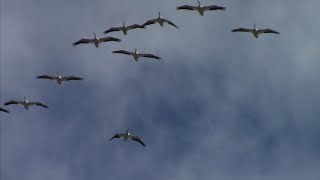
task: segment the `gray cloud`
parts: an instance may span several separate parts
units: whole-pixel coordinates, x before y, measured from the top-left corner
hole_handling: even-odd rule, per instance
[[[97,0],[92,2],[84,1],[39,1],[3,0],[1,12],[1,102],[22,97],[26,95],[31,99],[42,101],[49,105],[49,111],[37,107],[26,112],[20,107],[10,107],[11,115],[1,114],[2,130],[1,159],[3,179],[53,179],[172,179],[247,179],[318,179],[319,175],[319,101],[319,54],[317,50],[319,26],[316,19],[319,2],[312,0],[302,2],[294,1],[290,4],[286,1],[204,1],[205,4],[215,3],[227,7],[227,11],[208,13],[203,17],[193,12],[175,11],[176,5],[197,3],[193,1],[148,1],[144,0],[128,1],[123,0],[113,1]],[[119,26],[124,19],[127,23],[143,23],[146,19],[157,17],[157,11],[161,11],[163,17],[170,19],[180,26],[179,30],[168,26],[161,28],[156,25],[143,30],[131,31],[126,37],[117,32],[111,35],[121,38],[124,42],[103,44],[99,49],[89,45],[72,47],[72,42],[84,37],[93,37],[93,31],[102,36],[103,31],[111,26]],[[256,40],[248,34],[230,33],[231,29],[241,26],[252,27],[254,22],[260,28],[269,27],[281,31],[281,36],[264,36]],[[134,63],[130,57],[111,54],[112,49],[135,49],[160,55],[164,60],[160,62],[144,60]],[[34,76],[47,73],[53,74],[57,71],[66,75],[77,75],[85,78],[84,82],[71,82],[59,87],[52,82],[36,80]],[[127,130],[132,128],[132,133],[142,136],[148,146],[144,149],[133,142],[107,141],[114,133]]]

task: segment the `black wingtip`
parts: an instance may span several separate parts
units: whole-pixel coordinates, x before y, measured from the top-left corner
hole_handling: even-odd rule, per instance
[[[10,111],[5,109],[1,109],[1,111],[9,114],[10,112]]]
[[[109,36],[110,40],[112,41],[121,42],[121,39]]]

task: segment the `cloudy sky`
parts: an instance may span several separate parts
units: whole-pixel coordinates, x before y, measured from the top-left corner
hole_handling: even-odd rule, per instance
[[[48,110],[36,107],[28,111],[18,106],[8,106],[10,114],[1,113],[1,180],[124,180],[130,178],[134,180],[270,180],[318,180],[320,176],[320,93],[319,10],[320,4],[318,0],[293,1],[281,0],[205,0],[204,4],[215,4],[227,7],[226,11],[209,12],[203,17],[195,12],[174,10],[177,5],[196,4],[193,0],[119,0],[1,0],[1,103],[26,96],[31,100],[40,101],[48,105]],[[93,31],[100,37],[108,27],[121,25],[122,21],[140,24],[151,18],[156,18],[158,11],[179,26],[178,30],[173,27],[154,25],[142,30],[130,31],[127,36],[116,32],[109,35],[123,39],[121,43],[114,42],[102,44],[99,49],[91,45],[80,45],[72,48],[72,43],[82,38],[93,38]],[[122,49],[133,50],[135,49],[161,56],[163,61],[143,60],[135,62],[130,57],[112,54],[111,51]],[[69,82],[61,86],[49,81],[34,79],[37,75],[57,73],[84,77],[83,82]],[[259,28],[270,28],[280,31],[281,35],[263,35],[258,39],[247,33],[230,33],[231,29],[239,27],[252,27],[255,22]],[[141,136],[147,145],[146,149],[133,142],[124,142],[120,140],[108,141],[114,133],[126,131],[129,127],[132,133]]]

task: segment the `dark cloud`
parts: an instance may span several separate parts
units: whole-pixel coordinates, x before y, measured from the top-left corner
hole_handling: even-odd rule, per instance
[[[35,108],[27,111],[20,107],[10,107],[11,115],[1,114],[2,132],[1,154],[2,174],[3,179],[49,180],[92,179],[220,179],[224,180],[235,179],[245,180],[262,179],[318,179],[320,162],[319,155],[319,89],[318,33],[320,26],[316,23],[318,2],[314,0],[289,2],[285,1],[204,1],[205,4],[215,3],[227,7],[227,11],[208,13],[202,17],[195,12],[175,11],[176,5],[197,3],[193,1],[150,1],[145,0],[127,1],[123,0],[67,1],[2,0],[1,16],[1,102],[13,99],[21,99],[25,95],[31,99],[46,102],[50,109]],[[72,47],[72,43],[81,38],[92,38],[95,31],[100,37],[108,27],[121,25],[123,20],[129,23],[141,23],[157,16],[157,11],[161,11],[163,17],[171,19],[180,29],[155,25],[143,30],[131,31],[126,37],[117,32],[111,35],[122,39],[122,43],[107,43],[98,48],[88,45]],[[241,26],[252,27],[254,22],[261,28],[272,28],[281,32],[281,36],[265,35],[256,40],[250,34],[230,33],[231,29]],[[112,50],[123,49],[134,50],[135,47],[142,52],[150,52],[162,57],[162,61],[142,60],[136,63],[129,57],[111,54]],[[83,82],[68,82],[59,88],[54,82],[34,79],[38,74],[57,73],[85,77]],[[108,141],[114,133],[128,129],[143,138],[148,147],[143,148],[134,142],[125,143],[121,140]]]

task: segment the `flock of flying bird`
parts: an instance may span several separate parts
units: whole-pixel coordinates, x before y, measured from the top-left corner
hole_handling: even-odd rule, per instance
[[[106,34],[118,31],[122,31],[126,36],[129,30],[138,29],[145,29],[146,26],[158,23],[160,26],[164,26],[164,24],[168,24],[178,29],[178,26],[171,21],[162,17],[159,11],[158,13],[158,17],[147,21],[143,25],[135,24],[126,26],[124,21],[122,27],[114,27],[110,28],[103,33]],[[227,8],[216,5],[202,6],[199,0],[197,6],[185,5],[176,7],[177,10],[186,10],[197,11],[202,17],[206,11],[225,10]],[[73,43],[73,47],[80,44],[94,44],[97,49],[100,43],[107,42],[121,42],[121,39],[116,38],[111,36],[102,38],[98,38],[94,32],[94,39],[81,39]],[[5,106],[12,105],[21,105],[27,110],[32,106],[39,106],[44,108],[48,108],[48,106],[40,102],[32,101],[28,101],[26,97],[24,97],[23,101],[13,100],[4,103]],[[257,29],[255,23],[253,29],[247,28],[241,28],[233,29],[232,32],[248,32],[252,34],[256,39],[261,34],[267,33],[280,34],[280,33],[274,30],[270,29]],[[132,56],[135,61],[142,57],[155,59],[160,60],[161,58],[155,55],[151,54],[143,53],[139,53],[136,48],[133,52],[122,50],[117,50],[112,52],[115,54],[122,54]],[[52,80],[56,81],[59,86],[65,81],[82,80],[84,79],[79,77],[73,76],[69,76],[63,77],[58,72],[56,76],[45,75],[37,76],[38,79],[45,79]],[[129,139],[135,141],[139,143],[143,146],[146,144],[137,136],[130,134],[129,129],[124,133],[117,133],[109,140],[113,140],[115,138],[123,138],[125,141]],[[0,111],[4,112],[9,113],[10,111],[0,107]]]

